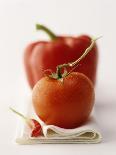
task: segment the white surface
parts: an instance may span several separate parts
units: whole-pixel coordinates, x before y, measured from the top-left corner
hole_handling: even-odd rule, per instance
[[[47,125],[36,115],[32,105],[32,101],[31,96],[26,96],[23,98],[21,98],[21,102],[25,105],[26,104],[28,105],[25,107],[23,106],[26,116],[30,118],[35,118],[40,124],[42,128],[42,132],[44,136],[41,135],[40,137],[30,137],[30,133],[31,131],[28,125],[23,122],[22,119],[18,120],[18,127],[17,127],[15,139],[16,143],[21,144],[42,144],[42,143],[47,144],[65,144],[78,144],[96,144],[101,142],[102,140],[101,132],[97,123],[94,110],[93,109],[90,120],[85,124],[84,125],[74,129],[65,129],[58,127],[54,125]],[[52,132],[49,132],[50,131]]]
[[[42,154],[47,155],[71,154],[92,155],[103,154],[108,155],[112,155],[116,154],[116,120],[115,122],[116,114],[116,94],[115,96],[116,88],[116,73],[115,69],[116,63],[116,41],[115,37],[116,31],[116,10],[115,8],[116,4],[115,0],[56,0],[8,0],[0,0],[0,124],[0,154],[25,155],[25,154],[32,155]],[[99,46],[99,60],[98,81],[96,89],[96,103],[95,107],[98,120],[100,128],[101,127],[104,140],[101,144],[89,145],[44,145],[24,146],[20,146],[13,143],[13,138],[16,127],[16,116],[11,113],[8,109],[9,105],[13,104],[21,107],[18,102],[19,98],[23,95],[28,94],[29,90],[24,74],[22,62],[22,58],[23,50],[27,43],[33,40],[44,38],[47,36],[42,33],[35,31],[34,24],[38,22],[43,23],[47,25],[52,28],[55,32],[60,33],[67,34],[74,34],[87,33],[96,36],[103,35],[103,38],[98,42]]]

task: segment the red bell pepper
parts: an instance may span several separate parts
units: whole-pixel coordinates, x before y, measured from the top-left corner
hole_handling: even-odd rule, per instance
[[[27,76],[30,87],[33,88],[37,81],[41,79],[43,77],[46,70],[51,69],[52,73],[56,71],[56,66],[60,64],[62,64],[73,61],[80,57],[88,46],[91,44],[91,39],[90,37],[86,35],[82,35],[77,37],[67,36],[58,36],[56,35],[50,30],[46,27],[42,25],[37,24],[36,26],[37,30],[42,30],[48,34],[51,40],[49,41],[39,41],[29,44],[25,50],[24,55],[24,62]],[[98,57],[98,53],[96,45],[95,45],[92,50],[85,59],[82,60],[81,63],[74,71],[77,71],[83,73],[90,78],[93,83],[95,84],[96,78],[96,73]]]

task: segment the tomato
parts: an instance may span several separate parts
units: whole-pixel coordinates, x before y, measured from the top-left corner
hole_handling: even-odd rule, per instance
[[[50,124],[58,126],[64,128],[75,128],[79,126],[87,120],[92,110],[94,103],[95,94],[94,93],[94,87],[92,83],[88,77],[81,73],[76,72],[72,72],[62,80],[57,80],[46,76],[37,82],[33,89],[32,96],[33,105],[36,113],[39,118],[45,122],[45,123],[50,125]]]

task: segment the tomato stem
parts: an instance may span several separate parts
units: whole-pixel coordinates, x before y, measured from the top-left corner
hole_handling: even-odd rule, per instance
[[[96,40],[99,40],[97,39],[101,38],[101,36],[97,38],[91,40],[91,44],[90,45],[84,52],[76,61],[65,64],[59,65],[57,67],[57,71],[56,72],[58,76],[58,80],[60,78],[64,78],[62,77],[62,73],[61,72],[64,67],[67,68],[65,67],[70,67],[73,69],[64,76],[66,77],[68,75],[77,67],[81,60],[85,58],[87,54],[91,51],[95,44]],[[72,68],[73,67],[75,68]]]
[[[50,40],[55,40],[57,37],[52,31],[45,26],[40,24],[36,24],[36,28],[37,30],[41,30],[48,34],[48,36],[52,39]]]
[[[56,73],[58,78],[58,79],[63,78],[62,73],[61,72],[62,68],[67,67],[70,65],[68,64],[61,64],[63,65],[59,65],[58,64]]]
[[[71,63],[69,63],[70,68],[71,67],[75,67],[73,66],[78,65],[79,62],[83,59],[85,58],[83,57],[87,57],[86,56],[92,49],[95,44],[96,40],[98,40],[100,38],[102,37],[97,38],[93,39],[92,38],[90,46],[86,49],[84,53],[79,57],[80,58],[75,61]]]

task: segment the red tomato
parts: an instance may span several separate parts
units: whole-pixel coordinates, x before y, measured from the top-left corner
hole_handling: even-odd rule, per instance
[[[57,80],[49,77],[44,77],[39,81],[37,83],[34,87],[32,94],[32,99],[34,108],[37,115],[47,124],[51,124],[64,128],[74,128],[79,126],[87,120],[92,110],[94,102],[94,90],[92,82],[90,81],[88,77],[81,73],[75,72],[73,72],[64,78],[63,83],[61,80]]]

